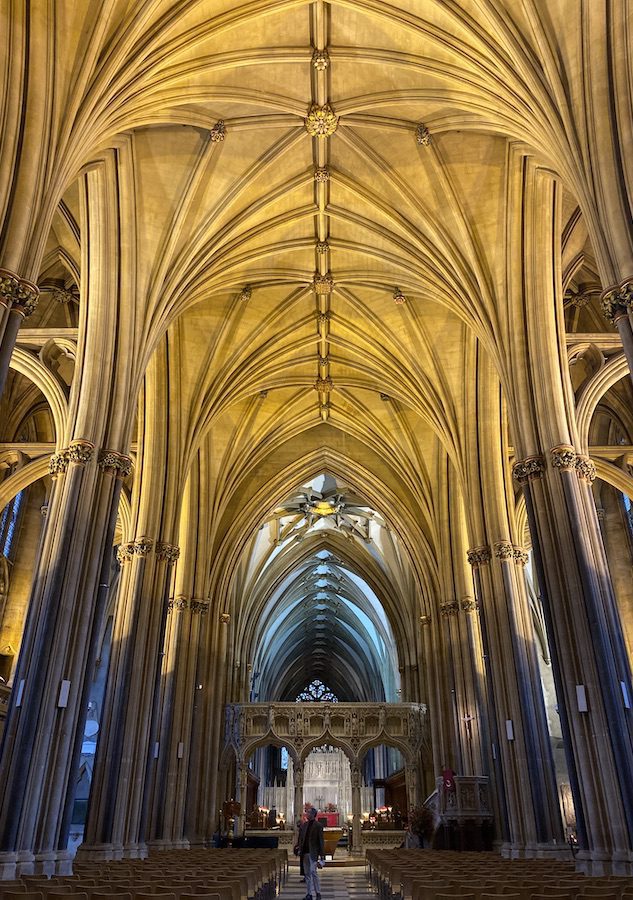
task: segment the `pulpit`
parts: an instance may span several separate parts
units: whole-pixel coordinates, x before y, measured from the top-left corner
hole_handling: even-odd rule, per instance
[[[326,856],[334,856],[336,848],[343,835],[343,829],[341,828],[326,827],[324,830],[324,838],[325,852]]]

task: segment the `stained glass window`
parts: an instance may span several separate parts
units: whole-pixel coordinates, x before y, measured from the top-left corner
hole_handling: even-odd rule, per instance
[[[323,682],[318,679],[314,679],[296,698],[296,702],[312,702],[316,701],[333,702],[338,702],[338,698],[334,694]]]
[[[12,546],[14,540],[16,527],[18,520],[24,492],[20,491],[14,498],[5,508],[0,517],[0,551],[6,558],[10,558]]]

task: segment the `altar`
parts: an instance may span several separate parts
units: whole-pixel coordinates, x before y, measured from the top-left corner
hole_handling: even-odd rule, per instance
[[[337,828],[340,824],[340,815],[338,812],[320,811],[317,811],[317,820],[326,828]]]

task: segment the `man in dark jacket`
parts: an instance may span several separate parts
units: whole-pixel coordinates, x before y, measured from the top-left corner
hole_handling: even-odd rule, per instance
[[[316,821],[317,810],[312,806],[307,812],[307,821],[302,824],[299,836],[299,852],[303,862],[307,891],[306,900],[321,900],[320,884],[317,872],[317,864],[319,859],[323,861],[325,857],[323,825]]]

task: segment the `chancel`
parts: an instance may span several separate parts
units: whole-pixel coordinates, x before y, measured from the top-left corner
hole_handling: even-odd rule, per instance
[[[212,846],[256,842],[271,852],[257,896],[274,896],[306,802],[325,820],[327,841],[376,862],[411,835],[436,848],[485,849],[495,866],[555,866],[589,876],[633,876],[633,331],[633,6],[630,0],[125,0],[5,0],[0,11],[0,877],[25,890],[29,876],[85,875],[144,865],[168,885],[169,863],[215,878]],[[378,889],[400,893],[387,871]]]

